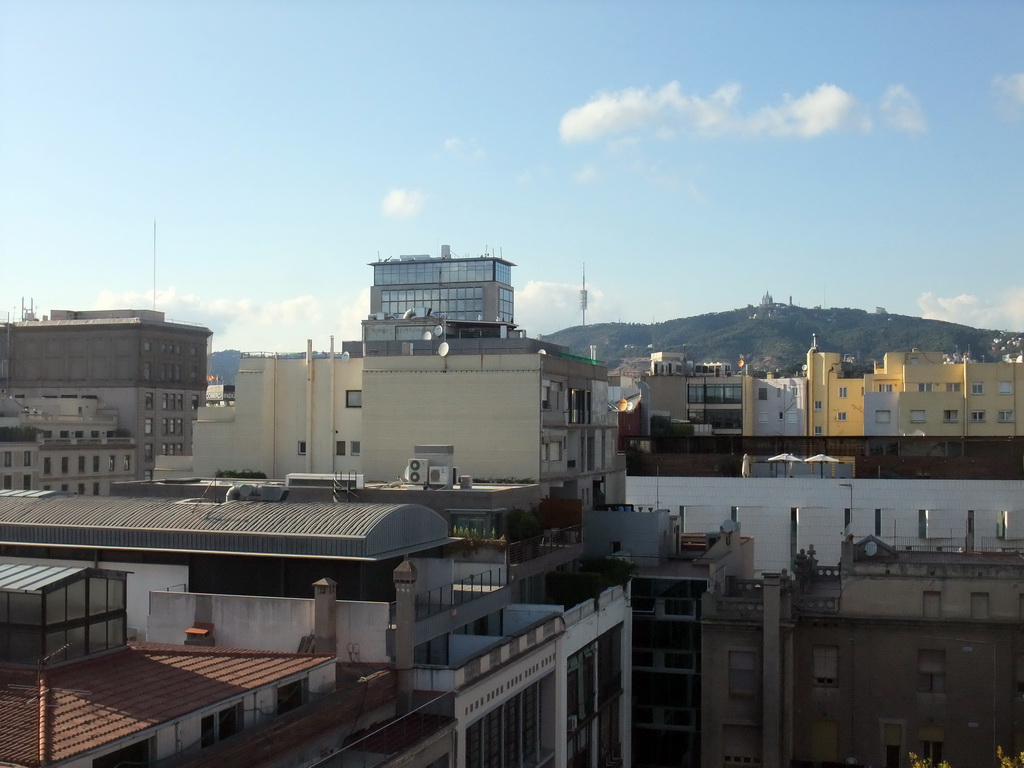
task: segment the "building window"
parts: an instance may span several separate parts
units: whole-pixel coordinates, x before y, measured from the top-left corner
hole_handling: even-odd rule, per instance
[[[123,469],[126,473],[131,471],[131,455],[126,453],[123,457]]]
[[[13,476],[9,475],[3,475],[3,490],[13,490]]]
[[[51,457],[44,457],[43,462],[43,474],[47,475],[51,474]]]
[[[989,593],[985,592],[972,592],[970,596],[970,614],[972,619],[988,619],[989,615]]]
[[[918,392],[932,392],[933,388],[933,384],[930,382],[918,382]]]
[[[985,410],[972,410],[970,413],[970,419],[972,423],[980,423],[985,422]]]
[[[919,738],[921,746],[919,757],[926,761],[933,766],[939,766],[943,761],[943,751],[944,733],[942,728],[934,726],[923,726],[919,732]]]
[[[943,423],[958,423],[958,410],[954,409],[948,409],[943,411]]]
[[[814,645],[813,650],[813,681],[816,686],[836,686],[838,682],[838,646]]]
[[[27,450],[23,452],[23,466],[28,467],[32,466],[32,452]]]
[[[86,471],[85,466],[86,456],[79,456],[77,464],[78,464],[78,472],[83,473]]]
[[[5,468],[9,468],[13,466],[13,451],[3,451],[3,465]]]
[[[848,394],[848,387],[844,386],[838,387],[838,394],[839,398],[847,398]]]
[[[945,650],[921,649],[918,653],[918,668],[919,672],[918,685],[918,692],[945,693]]]
[[[846,421],[847,419],[847,413],[845,412],[838,412],[836,417],[838,422],[839,421]]]
[[[821,411],[822,409],[822,401],[820,400],[815,400],[814,403],[814,410],[817,411]]]
[[[153,443],[144,443],[144,459],[147,463],[153,461]]]
[[[971,382],[971,395],[984,395],[984,382]]]
[[[1012,409],[1008,410],[999,410],[997,416],[998,422],[1003,423],[1008,423],[1013,422],[1013,410]]]
[[[752,696],[756,693],[757,675],[757,654],[753,651],[729,651],[729,695],[734,696]]]
[[[878,392],[893,392],[893,384],[880,384],[876,387]]]
[[[926,418],[926,410],[910,410],[910,421],[913,423],[920,423],[925,422]]]
[[[297,451],[298,455],[306,455],[306,441],[298,441]]]
[[[350,456],[361,456],[361,445],[360,441],[356,441],[352,440],[354,441],[350,441]]]
[[[946,392],[958,393],[962,391],[962,386],[960,382],[947,382],[945,386]]]
[[[63,456],[61,459],[61,473],[66,475],[69,471],[69,457]]]
[[[822,427],[820,426],[815,426],[814,429],[814,435],[817,436],[821,436],[822,434]]]
[[[767,387],[758,387],[758,399],[764,401],[768,400],[768,391]]]
[[[147,416],[144,420],[144,435],[153,435],[153,419]]]
[[[108,471],[113,472],[115,471],[116,463],[116,455],[110,455],[108,459]]]
[[[277,714],[282,715],[299,707],[303,704],[305,696],[305,680],[296,680],[296,681],[277,687]]]
[[[150,362],[144,362],[143,367],[143,380],[150,380],[152,375],[152,366]]]
[[[883,424],[881,423],[887,424],[891,422],[891,410],[877,410],[875,413],[875,423]]]
[[[1000,381],[999,384],[999,395],[1007,395],[1012,394],[1012,383],[1009,381]]]
[[[361,408],[362,404],[362,390],[346,390],[346,407],[351,408]]]
[[[336,445],[335,456],[346,456],[346,445],[345,441],[336,441]]]
[[[879,507],[874,510],[874,536],[881,536],[882,520],[882,511]]]

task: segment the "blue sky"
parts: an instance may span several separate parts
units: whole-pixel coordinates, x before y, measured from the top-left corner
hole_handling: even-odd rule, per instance
[[[170,317],[214,328],[214,349],[283,351],[358,337],[376,258],[412,253],[497,254],[515,263],[516,321],[533,336],[581,323],[577,297],[585,262],[590,301],[587,322],[653,322],[756,304],[767,290],[778,301],[887,311],[1024,331],[1024,4],[1017,2],[428,2],[11,2],[0,7],[0,316],[32,300],[38,310],[154,306],[153,221],[157,220],[156,306]]]

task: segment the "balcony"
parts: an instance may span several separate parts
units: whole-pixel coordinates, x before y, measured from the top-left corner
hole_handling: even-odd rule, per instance
[[[582,543],[582,526],[578,525],[550,531],[540,536],[509,544],[508,549],[508,564],[513,565],[523,563]]]

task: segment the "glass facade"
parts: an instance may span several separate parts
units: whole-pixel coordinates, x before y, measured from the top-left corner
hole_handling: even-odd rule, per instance
[[[396,285],[424,285],[454,283],[493,282],[511,285],[511,265],[492,259],[484,259],[456,260],[449,259],[439,260],[399,261],[374,264],[374,286]]]
[[[435,288],[383,290],[381,298],[381,311],[399,318],[407,310],[419,307],[431,308],[434,314],[441,315],[449,319],[457,319],[470,320],[483,319],[484,305],[483,287],[468,286],[457,288]]]
[[[107,574],[88,572],[76,578],[36,592],[0,591],[0,660],[18,664],[36,664],[43,656],[49,656],[53,662],[82,656],[126,644],[126,580]]]

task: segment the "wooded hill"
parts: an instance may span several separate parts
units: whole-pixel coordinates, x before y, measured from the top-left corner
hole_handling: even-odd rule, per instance
[[[886,352],[917,349],[966,354],[976,361],[999,361],[1004,355],[1021,353],[1021,333],[982,329],[946,322],[881,312],[871,313],[856,309],[814,309],[776,304],[682,318],[654,324],[614,323],[572,327],[543,337],[569,348],[573,354],[589,357],[591,344],[596,346],[597,358],[613,369],[625,362],[647,360],[651,352],[684,352],[694,361],[731,363],[735,372],[741,355],[751,372],[796,373],[804,363],[816,333],[819,349],[851,356],[859,362],[881,361]]]
[[[1008,354],[1015,356],[1021,353],[1022,333],[981,329],[935,320],[854,309],[812,309],[775,303],[769,307],[750,307],[651,324],[617,323],[575,326],[542,337],[569,348],[573,354],[589,358],[591,345],[596,346],[597,359],[613,370],[626,362],[646,371],[650,353],[660,351],[684,352],[694,361],[731,363],[735,372],[741,356],[752,374],[770,371],[783,375],[799,372],[816,333],[820,350],[845,354],[868,366],[874,359],[880,362],[886,352],[918,349],[948,353],[970,354],[972,359],[982,362],[998,361]],[[233,384],[241,352],[237,350],[222,350],[211,355],[211,374],[220,377],[225,384]]]

